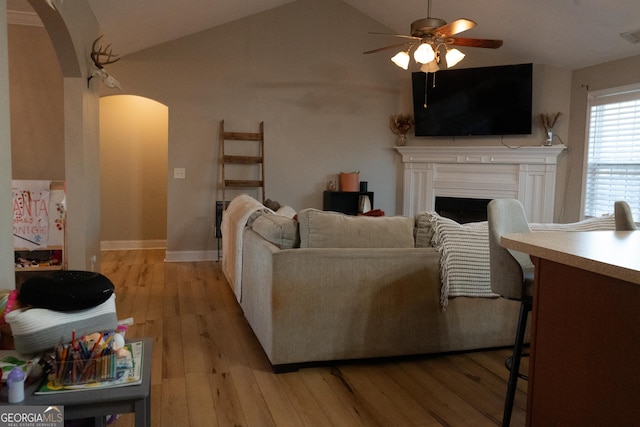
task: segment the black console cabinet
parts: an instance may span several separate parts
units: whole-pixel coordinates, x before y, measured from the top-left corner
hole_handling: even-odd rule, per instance
[[[323,210],[330,211],[340,212],[351,215],[355,215],[358,214],[359,200],[360,196],[364,195],[368,196],[371,204],[371,208],[373,209],[374,203],[374,192],[350,192],[328,191],[324,191],[323,198]]]

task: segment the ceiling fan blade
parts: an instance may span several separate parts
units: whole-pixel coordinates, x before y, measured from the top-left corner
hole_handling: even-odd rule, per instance
[[[379,48],[363,52],[363,54],[369,54],[391,49],[397,48],[414,44],[414,42],[406,42],[398,44],[397,44]]]
[[[434,36],[443,38],[452,36],[459,33],[466,31],[476,26],[476,22],[465,18],[461,18],[454,21],[448,24],[446,24],[434,30],[433,33]]]
[[[390,36],[394,37],[405,38],[415,40],[422,40],[418,37],[411,36],[407,35],[404,35],[392,33],[368,32],[370,33],[368,34],[379,35]]]
[[[503,42],[502,40],[481,39],[469,38],[464,38],[454,37],[447,40],[447,44],[453,45],[470,47],[487,48],[496,49],[502,46]]]

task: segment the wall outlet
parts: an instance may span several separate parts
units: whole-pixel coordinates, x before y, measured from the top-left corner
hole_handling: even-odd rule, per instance
[[[184,168],[174,168],[174,179],[185,179],[186,177],[186,169]]]

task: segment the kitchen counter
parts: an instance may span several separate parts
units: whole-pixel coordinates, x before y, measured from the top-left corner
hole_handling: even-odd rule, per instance
[[[613,425],[617,426],[636,425],[640,414],[640,364],[637,359],[640,352],[640,237],[640,231],[623,232],[603,231],[586,232],[543,232],[507,234],[500,240],[504,247],[529,254],[535,266],[529,375],[527,399],[527,426],[570,425],[590,426]]]
[[[638,284],[640,284],[640,232],[628,231],[592,231],[588,232],[553,232],[513,233],[503,236],[501,242],[507,248],[525,253],[535,257],[554,261],[585,270]]]

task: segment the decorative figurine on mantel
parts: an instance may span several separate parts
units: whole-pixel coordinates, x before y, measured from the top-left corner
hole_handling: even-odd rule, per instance
[[[396,114],[390,116],[390,122],[389,126],[393,134],[397,135],[396,142],[396,146],[402,146],[406,145],[406,135],[413,127],[415,122],[413,116],[409,114]]]

